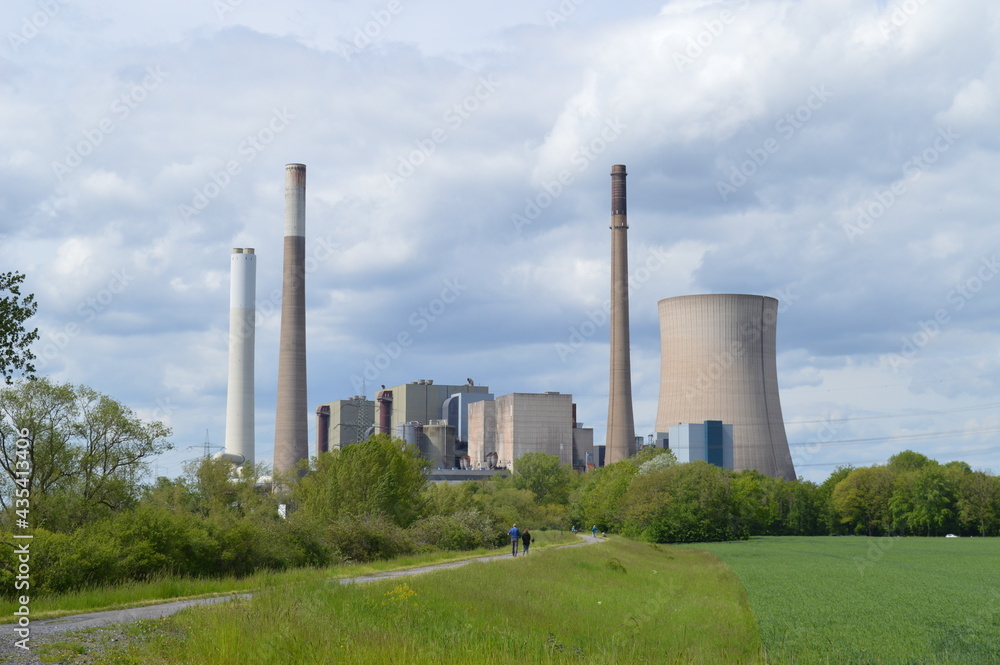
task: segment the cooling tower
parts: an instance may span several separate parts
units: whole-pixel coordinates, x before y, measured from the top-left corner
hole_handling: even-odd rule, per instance
[[[769,476],[794,480],[795,476],[783,423],[778,390],[776,364],[776,325],[778,301],[773,298],[754,295],[719,294],[683,296],[660,300],[658,304],[661,333],[661,377],[656,432],[668,432],[671,425],[720,421],[733,426],[733,468],[737,471],[753,469]]]
[[[252,248],[233,248],[231,258],[228,384],[225,441],[225,451],[228,459],[236,460],[242,457],[242,462],[254,464],[254,377],[256,257]]]
[[[301,164],[287,164],[286,168],[285,195],[283,276],[277,398],[275,421],[274,473],[282,473],[294,470],[299,462],[308,458],[308,419],[310,410],[307,401],[305,319],[305,201],[306,167]]]
[[[613,165],[611,175],[612,182],[611,197],[611,258],[610,365],[609,403],[606,438],[606,464],[611,464],[630,457],[635,451],[634,421],[631,388],[628,285],[626,186],[626,169],[624,165]]]

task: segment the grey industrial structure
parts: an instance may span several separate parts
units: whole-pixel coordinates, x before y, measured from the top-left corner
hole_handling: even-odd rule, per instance
[[[482,401],[469,405],[469,457],[473,467],[490,466],[501,468],[514,468],[518,458],[527,453],[536,452],[557,456],[563,465],[584,468],[594,460],[593,430],[577,422],[572,395],[555,392],[540,393],[513,393],[499,397],[494,401]]]
[[[605,451],[608,464],[626,459],[636,452],[636,446],[632,397],[630,360],[629,297],[629,284],[627,250],[627,236],[626,169],[624,165],[613,165],[611,172],[611,289],[610,312],[610,365],[609,400]]]
[[[306,167],[302,164],[287,164],[286,168],[285,195],[283,275],[279,353],[277,399],[275,416],[274,473],[279,474],[294,470],[301,460],[308,459],[308,411],[306,369],[305,272],[305,203]]]
[[[695,423],[672,425],[669,429],[669,440],[679,463],[686,463],[701,460],[728,469],[733,470],[733,426],[719,421],[708,420],[700,424]]]
[[[626,170],[622,164],[612,166],[611,231],[610,372],[606,445],[594,447],[593,430],[578,423],[571,395],[558,393],[512,393],[494,398],[487,386],[476,386],[471,379],[460,385],[435,384],[428,379],[379,390],[372,401],[361,395],[320,405],[317,410],[317,452],[336,450],[378,432],[397,436],[419,447],[423,455],[440,469],[514,468],[519,458],[530,451],[552,454],[563,464],[585,469],[633,456],[643,439],[635,437],[631,387],[628,292]],[[757,295],[723,294],[671,297],[658,302],[661,333],[661,377],[655,439],[674,448],[681,460],[702,459],[737,471],[748,469],[793,481],[795,476],[781,414],[776,367],[777,300]],[[274,442],[274,473],[293,471],[308,455],[308,410],[306,386],[305,270],[305,165],[287,164],[285,182],[284,257],[277,396]],[[232,255],[229,384],[225,458],[237,464],[254,461],[253,386],[255,251],[236,248]]]
[[[563,464],[584,468],[595,461],[593,430],[576,422],[576,414],[571,395],[554,392],[538,394],[516,393],[495,398],[486,386],[476,386],[471,380],[461,385],[436,384],[431,380],[422,380],[378,390],[374,403],[358,396],[321,405],[317,409],[317,453],[334,450],[364,438],[373,432],[390,434],[418,447],[425,458],[437,469],[466,468],[511,468],[522,455],[529,452],[541,452],[556,455]]]
[[[719,421],[732,427],[732,468],[737,471],[753,469],[770,476],[794,481],[795,475],[783,422],[778,391],[776,361],[776,328],[778,300],[760,295],[715,294],[681,296],[660,300],[658,304],[661,335],[661,375],[656,427],[658,439],[676,425]],[[676,447],[671,436],[670,447]]]
[[[375,402],[367,399],[363,396],[353,396],[349,398],[321,405],[316,409],[317,421],[317,453],[340,449],[347,445],[364,440],[369,436],[373,428],[375,409]]]

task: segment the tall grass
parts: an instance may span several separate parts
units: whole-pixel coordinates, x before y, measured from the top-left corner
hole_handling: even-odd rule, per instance
[[[487,563],[479,562],[457,569],[362,585],[328,584],[264,590],[249,600],[185,611],[166,621],[160,637],[124,652],[107,653],[104,662],[124,663],[285,664],[311,663],[384,664],[604,663],[763,663],[761,644],[750,608],[735,576],[715,558],[701,552],[616,539],[601,545],[545,551]]]
[[[151,580],[96,587],[62,594],[36,596],[29,591],[33,619],[38,620],[79,613],[139,606],[177,599],[218,595],[260,590],[269,587],[320,583],[330,578],[351,577],[497,554],[506,551],[478,549],[471,551],[453,551],[435,550],[388,560],[318,569],[304,568],[278,572],[264,571],[245,577],[193,578],[174,575],[164,575]],[[534,534],[537,540],[531,547],[540,549],[579,540],[569,532],[539,531]],[[0,599],[0,623],[11,622],[16,619],[13,612],[20,606],[10,599]]]
[[[769,658],[776,663],[930,663],[981,664],[1000,663],[1000,583],[997,576],[1000,539],[960,538],[767,537],[744,542],[703,544],[695,546],[715,553],[733,569],[744,586],[758,621]]]

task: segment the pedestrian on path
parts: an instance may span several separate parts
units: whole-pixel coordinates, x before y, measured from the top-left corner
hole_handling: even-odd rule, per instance
[[[520,538],[520,531],[515,523],[509,531],[508,534],[511,538],[512,556],[516,557],[518,552],[518,546]]]
[[[592,533],[595,538],[597,535],[597,529],[596,524],[592,526]]]
[[[530,544],[532,540],[532,536],[526,527],[521,534],[521,538],[523,547],[523,554],[525,555],[528,553]]]

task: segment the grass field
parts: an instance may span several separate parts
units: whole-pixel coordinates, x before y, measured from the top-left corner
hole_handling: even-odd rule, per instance
[[[114,586],[106,586],[55,595],[31,595],[32,619],[37,620],[55,618],[78,613],[141,606],[172,600],[224,595],[267,588],[302,584],[306,585],[319,583],[332,577],[350,577],[478,557],[504,551],[479,549],[474,551],[436,551],[397,558],[392,560],[319,569],[299,569],[277,572],[262,572],[243,578],[230,577],[198,579],[169,575],[143,582],[132,582]],[[540,549],[576,541],[577,537],[568,532],[534,531],[534,549]],[[19,607],[12,599],[0,599],[0,623],[12,623],[16,618],[13,613]]]
[[[714,553],[733,569],[747,591],[770,662],[779,664],[818,663],[844,664],[849,663],[953,663],[966,665],[1000,663],[1000,539],[890,538],[834,537],[827,538],[777,537],[738,542],[694,545]]]
[[[404,664],[585,663],[597,664],[764,663],[754,618],[734,574],[714,557],[693,549],[660,547],[616,538],[604,544],[535,552],[528,556],[468,565],[463,568],[362,585],[327,584],[264,590],[249,600],[208,608],[195,608],[158,623],[160,631],[151,637],[146,624],[143,643],[105,654],[99,663],[296,664],[301,663]]]

